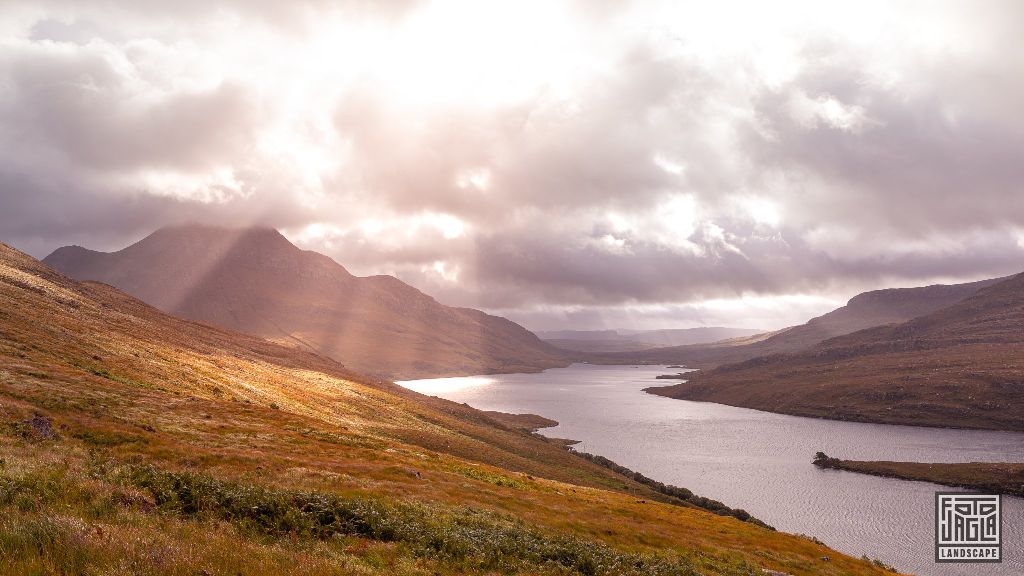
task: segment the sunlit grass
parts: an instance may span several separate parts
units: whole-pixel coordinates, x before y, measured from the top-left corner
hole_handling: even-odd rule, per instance
[[[796,575],[882,574],[881,569],[808,540],[699,510],[666,504],[668,497],[645,484],[567,452],[562,446],[524,431],[511,429],[472,409],[349,373],[338,365],[300,351],[274,347],[261,340],[172,319],[104,287],[78,285],[56,276],[35,280],[31,261],[23,260],[19,271],[0,280],[0,574],[165,574],[169,575],[370,574],[404,575],[628,573],[639,565],[653,573],[758,574],[762,566]]]

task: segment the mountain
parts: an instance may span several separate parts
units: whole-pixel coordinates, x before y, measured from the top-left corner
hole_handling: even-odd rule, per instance
[[[1004,279],[999,278],[967,283],[907,288],[883,289],[862,293],[850,299],[846,305],[803,324],[770,333],[708,344],[660,348],[635,353],[609,354],[588,358],[592,362],[625,363],[650,363],[683,364],[689,367],[705,369],[773,354],[797,352],[834,337],[872,327],[903,322],[957,303]]]
[[[631,330],[606,330],[584,331],[569,330],[537,332],[538,336],[550,344],[566,350],[590,352],[611,352],[632,351],[664,347],[707,343],[736,338],[753,336],[762,333],[762,330],[718,327],[697,327],[682,329]]]
[[[467,406],[417,394],[393,384],[350,371],[334,361],[300,348],[275,344],[253,336],[170,316],[106,284],[75,281],[0,243],[0,531],[3,541],[2,574],[98,574],[102,573],[177,574],[317,575],[346,573],[390,576],[483,574],[546,575],[689,573],[736,576],[769,570],[803,576],[825,571],[835,575],[885,575],[881,568],[836,552],[814,541],[699,509],[714,504],[615,470]]]
[[[704,400],[793,414],[850,420],[920,425],[1024,431],[1024,274],[987,283],[963,301],[902,323],[875,327],[832,338],[800,352],[762,357],[696,374],[690,381],[666,388],[650,389],[652,393],[694,400]]]
[[[108,283],[168,313],[260,336],[327,355],[357,370],[392,378],[408,378],[501,372],[534,371],[569,363],[558,350],[512,321],[476,310],[446,306],[392,276],[356,277],[326,255],[298,249],[278,232],[268,228],[233,229],[191,225],[161,229],[123,250],[106,254],[75,246],[59,248],[43,261],[72,278]]]

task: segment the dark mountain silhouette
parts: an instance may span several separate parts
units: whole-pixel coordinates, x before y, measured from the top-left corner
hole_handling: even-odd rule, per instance
[[[395,378],[538,370],[567,364],[562,353],[514,322],[473,309],[444,306],[429,296],[391,276],[356,277],[327,256],[297,248],[275,230],[267,228],[233,229],[192,225],[161,229],[127,248],[109,254],[74,246],[59,248],[43,262],[76,279],[100,281],[112,285],[166,312],[317,351],[363,372]]]

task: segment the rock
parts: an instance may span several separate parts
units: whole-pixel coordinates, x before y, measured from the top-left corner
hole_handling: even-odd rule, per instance
[[[53,427],[52,421],[49,417],[36,413],[31,418],[23,422],[28,426],[27,435],[31,438],[37,440],[48,440],[57,438],[57,434]]]

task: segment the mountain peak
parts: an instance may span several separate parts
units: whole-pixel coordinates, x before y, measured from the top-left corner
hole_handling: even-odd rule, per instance
[[[164,226],[155,231],[150,235],[169,234],[206,234],[215,235],[219,234],[230,235],[242,233],[246,234],[276,236],[283,237],[277,229],[271,226],[261,225],[242,225],[236,226],[200,223],[196,222],[188,222],[190,223],[175,224]]]
[[[391,276],[355,277],[328,256],[299,249],[272,227],[235,228],[197,224],[164,227],[120,251],[109,253],[60,248],[43,261],[75,279],[103,281],[167,312],[311,349],[365,372],[388,376],[414,377],[541,369],[566,364],[559,352],[516,323],[474,310],[448,307]]]
[[[298,249],[275,228],[266,226],[245,226],[237,227],[191,223],[187,224],[167,226],[159,229],[141,240],[135,245],[156,242],[167,242],[193,244],[208,244],[212,247],[217,246],[252,243],[256,243],[265,248],[270,247],[276,247],[280,249]]]

